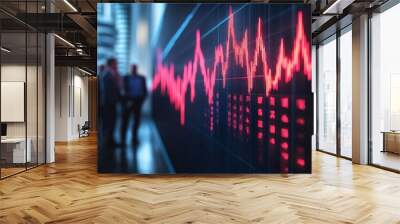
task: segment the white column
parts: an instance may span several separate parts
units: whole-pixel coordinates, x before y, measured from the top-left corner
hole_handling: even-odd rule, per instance
[[[368,15],[362,15],[354,19],[353,18],[352,29],[352,66],[353,73],[352,86],[352,92],[353,96],[352,105],[352,159],[354,163],[361,164],[368,164]]]
[[[69,141],[70,139],[71,112],[71,108],[70,104],[72,99],[71,96],[71,87],[72,89],[71,81],[72,77],[71,67],[60,67],[55,67],[55,87],[56,85],[55,92],[55,141]]]
[[[47,105],[46,110],[46,146],[47,144],[46,153],[46,163],[51,163],[55,161],[55,147],[54,143],[55,129],[55,49],[54,34],[47,34],[46,39],[46,50],[47,48],[46,57],[46,61],[47,65],[46,70],[46,83],[47,87],[46,92],[46,101]]]

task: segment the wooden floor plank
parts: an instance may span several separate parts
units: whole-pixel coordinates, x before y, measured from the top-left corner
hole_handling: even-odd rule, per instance
[[[355,165],[348,161],[318,152],[313,152],[313,175],[199,175],[151,176],[120,174],[98,174],[96,166],[97,157],[96,138],[90,137],[68,143],[56,144],[56,163],[40,167],[0,181],[0,223],[400,223],[400,175],[368,166]]]

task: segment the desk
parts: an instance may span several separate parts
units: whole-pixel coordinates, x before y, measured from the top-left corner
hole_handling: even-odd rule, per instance
[[[32,141],[28,138],[25,142],[25,138],[7,138],[5,139],[1,139],[2,150],[2,156],[6,161],[6,163],[12,163],[16,164],[20,163],[31,162],[31,147]],[[25,146],[26,142],[28,143],[25,152]]]
[[[400,131],[385,131],[380,133],[383,133],[383,152],[390,152],[400,154]]]

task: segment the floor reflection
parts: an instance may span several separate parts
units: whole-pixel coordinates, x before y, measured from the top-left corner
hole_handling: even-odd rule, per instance
[[[373,158],[373,164],[374,164],[386,167],[397,170],[400,170],[400,155],[398,154],[393,153],[389,152],[383,152],[378,150],[374,150],[372,160]]]
[[[129,130],[127,138],[126,145],[120,143],[113,147],[108,147],[101,150],[105,153],[100,154],[99,172],[128,173],[153,174],[156,173],[174,173],[174,170],[169,159],[153,121],[149,118],[145,118],[140,125],[138,135],[139,142],[136,146],[131,143],[132,134]],[[115,136],[119,139],[120,139],[120,136]]]

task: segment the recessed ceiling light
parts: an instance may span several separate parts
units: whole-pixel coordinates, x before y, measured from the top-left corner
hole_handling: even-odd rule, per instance
[[[74,45],[70,42],[60,36],[56,34],[53,35],[68,45],[73,48],[75,48],[75,45]]]
[[[6,48],[2,47],[0,48],[2,52],[3,51],[7,53],[10,53],[12,51]]]
[[[333,2],[328,8],[324,10],[322,14],[342,14],[344,9],[350,5],[355,1],[353,0],[337,0]]]
[[[64,0],[64,3],[68,5],[73,11],[78,12],[78,11],[68,0]]]
[[[91,76],[92,74],[93,76],[93,74],[85,70],[78,67],[78,71],[79,70],[84,73]]]

